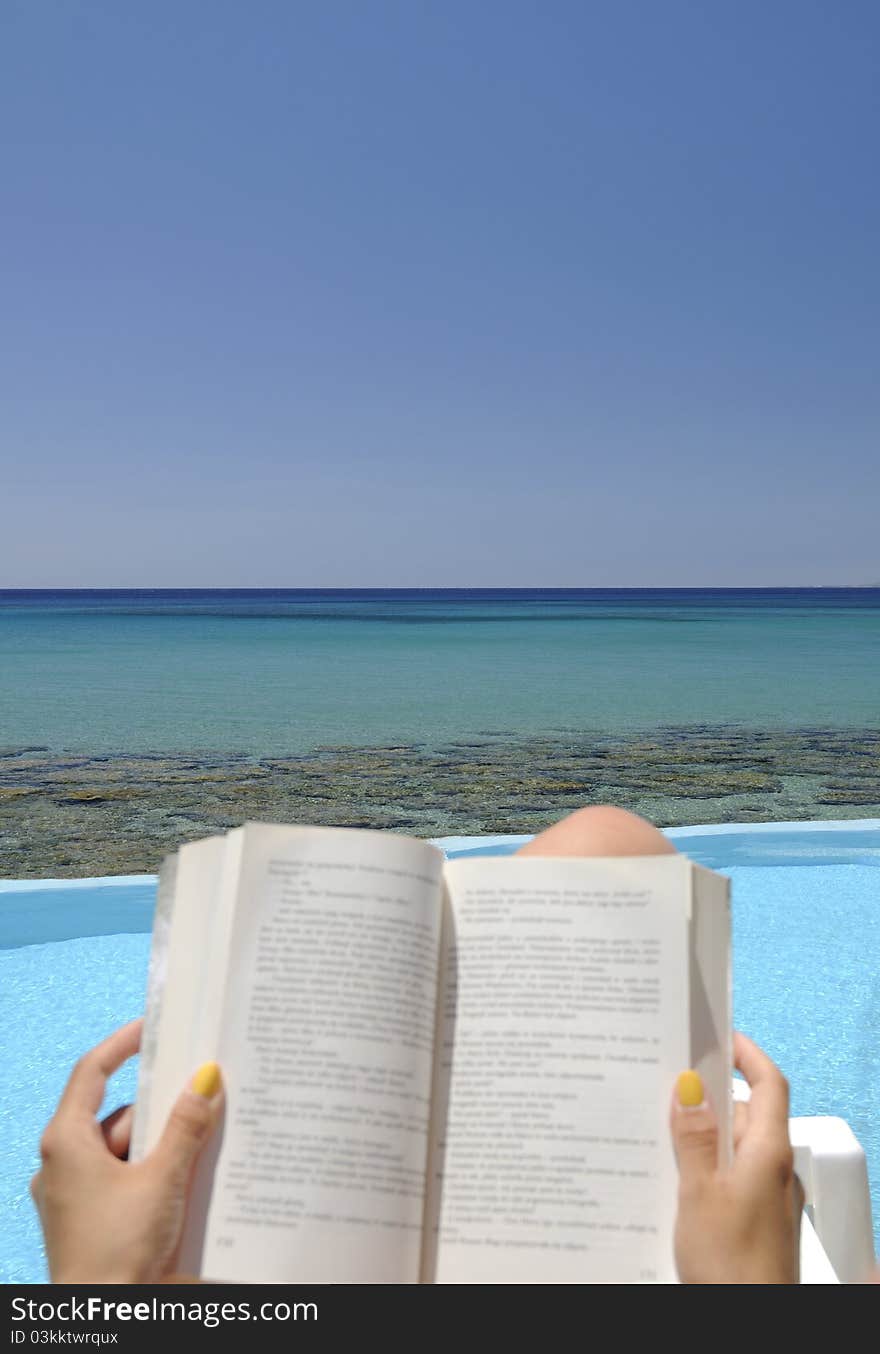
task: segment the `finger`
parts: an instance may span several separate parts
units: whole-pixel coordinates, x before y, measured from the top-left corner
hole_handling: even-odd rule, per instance
[[[76,1065],[69,1079],[59,1105],[56,1117],[65,1117],[71,1114],[86,1114],[94,1116],[100,1108],[105,1093],[107,1080],[126,1061],[137,1053],[140,1047],[143,1021],[138,1019],[120,1028],[100,1044],[84,1055]]]
[[[219,1120],[223,1097],[221,1073],[217,1063],[206,1063],[198,1070],[187,1089],[181,1093],[173,1107],[160,1141],[148,1159],[163,1176],[179,1186],[187,1181],[198,1157],[211,1135]]]
[[[733,1125],[733,1131],[734,1151],[738,1149],[745,1135],[748,1122],[748,1104],[743,1102],[735,1102],[734,1106]]]
[[[695,1071],[687,1071],[679,1076],[673,1096],[670,1120],[673,1144],[678,1162],[681,1187],[685,1189],[710,1178],[718,1167],[718,1127],[714,1112],[706,1100],[701,1079]]]
[[[738,1031],[734,1036],[734,1059],[736,1068],[743,1073],[751,1089],[749,1104],[748,1124],[749,1134],[755,1129],[785,1134],[787,1141],[789,1104],[788,1083],[779,1068],[754,1042]]]
[[[126,1105],[120,1107],[104,1119],[100,1125],[100,1129],[109,1150],[116,1157],[122,1160],[127,1160],[130,1146],[133,1121],[133,1106]]]

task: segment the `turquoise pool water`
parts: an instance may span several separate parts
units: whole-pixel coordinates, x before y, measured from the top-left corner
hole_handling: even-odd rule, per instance
[[[766,1048],[791,1078],[793,1114],[837,1114],[847,1119],[868,1153],[876,1236],[880,1243],[880,871],[880,821],[670,829],[675,844],[694,858],[732,876],[734,903],[734,986],[736,1023]],[[44,1281],[45,1271],[40,1235],[28,1190],[41,1129],[51,1114],[72,1063],[87,1048],[142,1010],[155,879],[144,876],[106,881],[41,881],[0,883],[0,1214],[4,1221],[0,1243],[0,1280],[6,1283]],[[449,854],[511,851],[520,839],[449,838],[444,843]],[[113,1078],[106,1110],[131,1098],[135,1083],[134,1064]]]

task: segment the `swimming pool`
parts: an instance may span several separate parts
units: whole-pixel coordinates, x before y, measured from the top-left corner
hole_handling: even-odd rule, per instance
[[[779,1062],[792,1082],[792,1114],[839,1114],[848,1121],[868,1154],[876,1237],[880,1243],[880,844],[880,819],[855,822],[735,825],[671,829],[668,836],[692,858],[730,875],[733,881],[735,1020]],[[142,1010],[155,888],[152,875],[103,880],[0,882],[0,1214],[4,1221],[0,1246],[0,1282],[40,1282],[46,1279],[39,1229],[28,1192],[41,1130],[52,1112],[72,1064],[83,1051]],[[445,838],[442,843],[449,855],[505,853],[526,838]],[[112,1079],[106,1109],[131,1098],[136,1081],[133,1064]]]

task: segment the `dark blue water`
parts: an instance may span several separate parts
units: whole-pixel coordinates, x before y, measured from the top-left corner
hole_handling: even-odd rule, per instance
[[[0,610],[119,615],[220,615],[232,618],[255,616],[290,618],[435,621],[540,620],[658,617],[683,620],[689,611],[768,611],[806,609],[811,611],[880,610],[880,586],[873,588],[687,589],[194,589],[0,590]]]

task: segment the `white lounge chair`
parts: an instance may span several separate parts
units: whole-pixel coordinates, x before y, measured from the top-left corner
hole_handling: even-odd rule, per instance
[[[867,1279],[875,1263],[870,1197],[865,1153],[849,1126],[842,1118],[829,1116],[792,1117],[789,1121],[790,1135],[795,1157],[795,1168],[804,1188],[805,1204],[801,1232],[801,1283],[861,1283]],[[749,1087],[736,1077],[733,1082],[734,1099],[749,1099]]]

